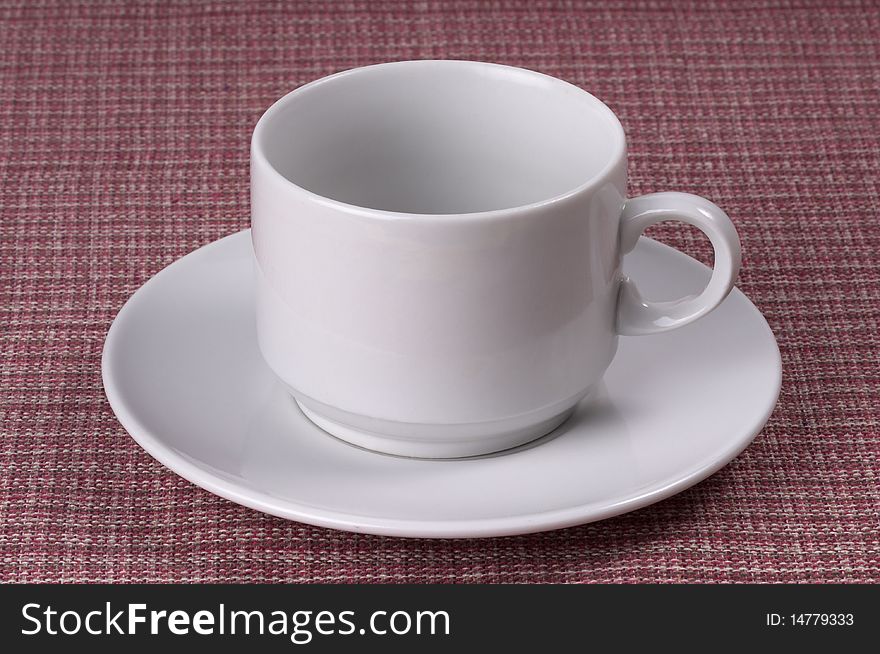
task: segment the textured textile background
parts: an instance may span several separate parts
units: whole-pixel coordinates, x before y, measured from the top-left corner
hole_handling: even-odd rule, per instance
[[[880,3],[770,0],[734,2],[402,2],[164,2],[11,0],[0,5],[0,562],[1,581],[746,582],[875,582],[880,580],[880,330]],[[417,541],[346,534],[276,519],[212,496],[166,470],[137,447],[115,419],[104,398],[99,369],[104,335],[121,304],[150,276],[188,251],[249,225],[248,151],[251,128],[262,111],[291,88],[337,70],[374,62],[415,58],[465,58],[520,65],[562,77],[600,96],[621,116],[630,143],[630,194],[679,189],[705,195],[727,209],[740,230],[746,255],[739,285],[766,315],[778,338],[784,362],[784,385],[776,413],[751,447],[718,475],[670,500],[616,519],[546,534],[490,540]],[[709,250],[697,232],[669,227],[653,234],[705,259]]]

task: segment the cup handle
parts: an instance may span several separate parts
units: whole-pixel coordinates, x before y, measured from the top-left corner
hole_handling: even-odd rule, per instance
[[[686,325],[709,313],[724,300],[732,288],[741,263],[741,246],[735,227],[725,212],[713,203],[701,197],[687,193],[663,192],[626,200],[621,217],[619,240],[622,255],[632,251],[643,231],[651,225],[666,220],[678,220],[697,227],[710,239],[714,249],[715,263],[710,281],[701,293],[666,302],[651,302],[644,300],[633,281],[624,275],[619,288],[617,312],[617,332],[622,335],[640,335],[664,332]]]

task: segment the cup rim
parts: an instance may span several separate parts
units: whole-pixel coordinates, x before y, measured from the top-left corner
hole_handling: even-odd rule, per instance
[[[433,219],[441,219],[446,222],[456,222],[461,219],[474,220],[490,220],[527,213],[565,202],[600,185],[626,158],[626,142],[624,130],[617,115],[601,100],[583,89],[564,80],[530,69],[482,61],[451,59],[422,59],[386,62],[347,69],[315,80],[300,86],[275,101],[259,118],[254,128],[251,141],[251,159],[259,164],[280,182],[315,202],[336,210],[365,217],[400,220],[429,221]],[[331,81],[377,69],[402,66],[425,66],[429,67],[455,65],[465,67],[496,68],[504,69],[513,74],[531,77],[545,83],[561,86],[569,91],[573,90],[580,94],[606,117],[613,132],[615,151],[601,169],[573,188],[548,198],[512,207],[472,212],[441,214],[402,212],[366,207],[337,200],[311,191],[297,184],[281,173],[268,159],[261,144],[262,133],[273,116],[301,95]]]

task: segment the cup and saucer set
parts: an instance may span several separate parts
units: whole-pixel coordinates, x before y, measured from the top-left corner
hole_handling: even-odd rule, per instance
[[[120,310],[106,337],[102,365],[106,397],[123,426],[147,453],[190,482],[229,500],[283,518],[348,531],[407,537],[490,537],[557,529],[614,516],[662,500],[708,477],[737,456],[758,434],[773,410],[782,381],[780,356],[773,334],[758,309],[733,285],[740,266],[740,243],[729,217],[709,200],[678,192],[626,198],[626,148],[622,124],[601,101],[573,85],[535,72],[493,64],[459,61],[408,61],[354,69],[302,86],[275,103],[256,124],[251,146],[252,229],[223,238],[172,263],[142,286]],[[703,230],[715,249],[714,269],[640,234],[649,226],[663,220],[682,221]]]

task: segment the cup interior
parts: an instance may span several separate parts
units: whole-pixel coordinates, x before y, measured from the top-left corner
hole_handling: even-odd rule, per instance
[[[278,101],[262,118],[254,134],[254,149],[260,151],[272,168],[291,183],[313,193],[343,203],[376,210],[417,214],[464,214],[506,209],[542,202],[564,195],[600,176],[624,151],[624,137],[619,123],[611,111],[595,97],[566,82],[531,71],[492,64],[455,61],[413,61],[354,69],[299,88]]]

